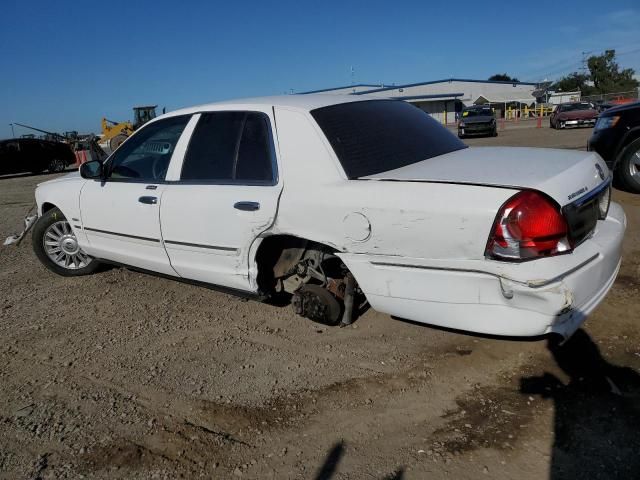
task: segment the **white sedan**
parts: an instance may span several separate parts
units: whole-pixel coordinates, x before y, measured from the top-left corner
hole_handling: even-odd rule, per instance
[[[610,202],[610,173],[602,159],[593,152],[524,148],[470,148],[421,110],[405,102],[349,96],[301,95],[231,101],[178,110],[154,119],[125,141],[105,162],[85,162],[79,172],[38,185],[36,192],[39,218],[33,229],[33,247],[43,264],[60,275],[91,274],[103,261],[261,298],[288,297],[298,314],[326,324],[350,323],[363,301],[382,313],[434,325],[495,335],[532,336],[555,332],[569,337],[610,290],[619,269],[626,219],[620,206]]]

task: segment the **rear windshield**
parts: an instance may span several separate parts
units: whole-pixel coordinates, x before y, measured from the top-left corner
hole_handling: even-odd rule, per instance
[[[428,114],[411,104],[398,100],[372,100],[340,104],[312,110],[311,113],[329,141],[349,179],[354,179],[396,169],[447,153],[465,148],[467,146]]]

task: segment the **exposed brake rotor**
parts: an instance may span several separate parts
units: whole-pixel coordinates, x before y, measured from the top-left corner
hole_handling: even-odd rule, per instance
[[[336,325],[340,322],[341,312],[341,308],[340,304],[333,294],[323,287],[318,285],[310,284],[303,284],[294,294],[292,300],[292,305],[296,313],[309,319],[316,322],[331,326]]]

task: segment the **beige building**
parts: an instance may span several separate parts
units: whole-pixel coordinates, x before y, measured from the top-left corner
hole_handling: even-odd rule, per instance
[[[500,117],[508,106],[523,105],[530,105],[536,102],[533,93],[536,88],[536,83],[459,79],[449,79],[394,86],[383,86],[375,87],[365,84],[306,92],[302,94],[312,93],[343,94],[363,95],[368,97],[401,99],[414,104],[430,114],[442,123],[455,123],[457,114],[466,106],[481,104],[491,104]]]

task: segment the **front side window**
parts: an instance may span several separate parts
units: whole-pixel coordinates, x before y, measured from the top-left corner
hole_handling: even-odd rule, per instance
[[[275,184],[275,178],[273,163],[273,151],[268,119],[264,114],[256,112],[211,112],[202,114],[191,138],[182,169],[181,180],[195,182],[258,184]]]
[[[146,126],[129,139],[108,159],[109,178],[117,180],[148,181],[163,181],[176,145],[190,117],[189,115],[169,118],[157,121]]]

